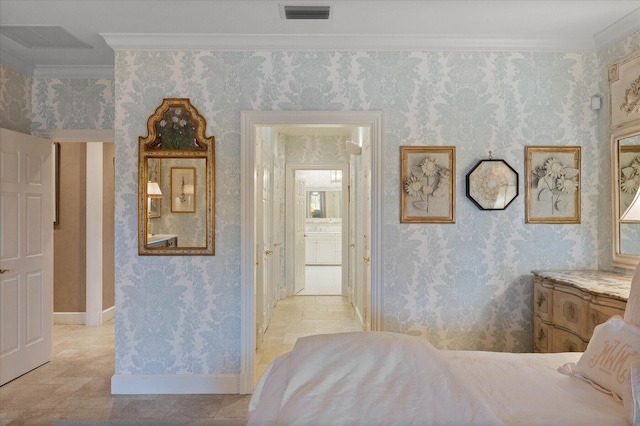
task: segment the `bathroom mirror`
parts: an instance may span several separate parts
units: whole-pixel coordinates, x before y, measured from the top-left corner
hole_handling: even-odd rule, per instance
[[[619,220],[633,199],[640,186],[640,123],[622,130],[618,130],[612,133],[611,142],[612,174],[611,178],[612,186],[612,265],[627,268],[634,268],[640,261],[640,222],[624,222]]]
[[[342,206],[342,191],[307,191],[307,218],[326,219],[341,218]]]
[[[138,222],[138,251],[140,255],[214,255],[214,199],[215,195],[214,174],[214,138],[205,136],[206,122],[187,98],[166,98],[147,121],[148,137],[139,137]]]

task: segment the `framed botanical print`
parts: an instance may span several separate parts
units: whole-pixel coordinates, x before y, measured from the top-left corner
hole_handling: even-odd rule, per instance
[[[480,210],[504,210],[513,202],[518,195],[518,174],[511,166],[501,159],[494,159],[490,158],[478,162],[466,176],[466,195]]]
[[[400,201],[401,223],[455,223],[455,147],[451,146],[434,147],[414,146],[401,146],[401,194]]]
[[[580,193],[581,148],[577,146],[562,147],[554,146],[525,146],[526,180],[525,186],[526,196],[526,223],[544,223],[548,224],[559,223],[580,223],[581,208]]]

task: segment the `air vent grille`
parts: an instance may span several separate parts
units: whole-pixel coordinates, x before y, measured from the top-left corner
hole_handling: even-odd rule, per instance
[[[330,6],[315,6],[293,5],[285,5],[284,8],[285,15],[285,19],[303,19],[308,20],[329,19],[330,13]]]

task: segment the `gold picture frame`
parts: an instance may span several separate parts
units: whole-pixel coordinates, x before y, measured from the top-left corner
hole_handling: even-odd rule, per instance
[[[455,146],[432,147],[416,146],[400,146],[400,152],[401,172],[400,223],[455,223]]]
[[[171,213],[195,213],[196,207],[196,167],[171,167]]]
[[[556,146],[525,146],[526,204],[525,222],[543,224],[575,224],[580,223],[581,217],[581,174],[581,148],[577,146],[560,147]]]

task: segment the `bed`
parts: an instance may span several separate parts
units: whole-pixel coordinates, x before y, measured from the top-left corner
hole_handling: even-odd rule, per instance
[[[585,352],[544,354],[438,350],[425,339],[392,332],[357,332],[310,336],[298,340],[292,351],[277,358],[262,375],[251,398],[248,415],[248,425],[463,425],[619,425],[640,424],[638,397],[640,393],[640,309],[635,308],[640,300],[640,265],[636,270],[624,317],[613,317],[597,327]]]

